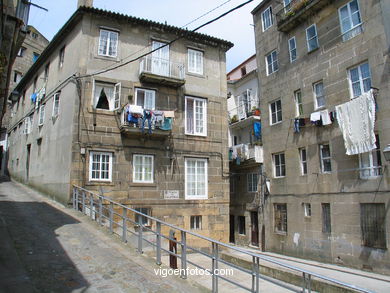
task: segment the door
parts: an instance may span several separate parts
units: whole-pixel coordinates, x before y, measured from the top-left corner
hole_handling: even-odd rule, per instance
[[[235,236],[234,234],[235,230],[235,226],[234,215],[230,215],[230,225],[229,242],[231,243],[235,243]]]
[[[251,244],[254,246],[259,246],[259,235],[258,218],[258,213],[256,212],[251,212]]]
[[[159,48],[167,44],[160,42],[156,41],[152,41],[152,50],[153,50],[157,49],[159,49],[158,50],[152,53],[152,73],[159,75],[168,76],[169,76],[169,45],[166,46],[160,49]]]
[[[27,151],[26,166],[26,179],[28,182],[29,178],[29,174],[30,158],[31,148],[31,144],[28,144],[27,147]]]

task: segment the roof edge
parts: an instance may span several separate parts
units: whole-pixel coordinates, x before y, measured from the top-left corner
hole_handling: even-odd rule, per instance
[[[263,1],[251,11],[252,15],[256,14],[259,10],[267,4],[273,0],[263,0]]]

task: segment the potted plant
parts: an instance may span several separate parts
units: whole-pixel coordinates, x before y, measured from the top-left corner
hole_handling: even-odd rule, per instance
[[[252,108],[252,115],[256,116],[260,116],[260,109],[254,106]]]
[[[233,115],[231,118],[230,122],[233,123],[237,122],[238,120],[238,119],[237,115]]]

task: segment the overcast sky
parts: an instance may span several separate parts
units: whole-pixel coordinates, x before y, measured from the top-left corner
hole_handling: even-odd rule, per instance
[[[166,22],[170,25],[181,27],[218,6],[223,5],[204,17],[189,25],[187,29],[193,29],[240,4],[246,2],[246,0],[211,0],[100,0],[94,0],[94,7],[104,9],[160,22]],[[246,59],[255,53],[253,26],[253,20],[250,12],[263,0],[256,0],[212,24],[209,25],[200,30],[200,32],[230,41],[234,43],[234,47],[227,52],[227,71],[229,71]],[[31,2],[44,7],[48,9],[48,12],[32,7],[30,13],[29,24],[37,28],[47,39],[51,40],[54,35],[65,23],[77,8],[77,0],[32,0]]]

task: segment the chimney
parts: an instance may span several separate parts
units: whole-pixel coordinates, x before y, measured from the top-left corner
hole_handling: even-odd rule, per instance
[[[93,7],[93,0],[78,0],[78,4],[77,8],[81,7],[79,6]]]

